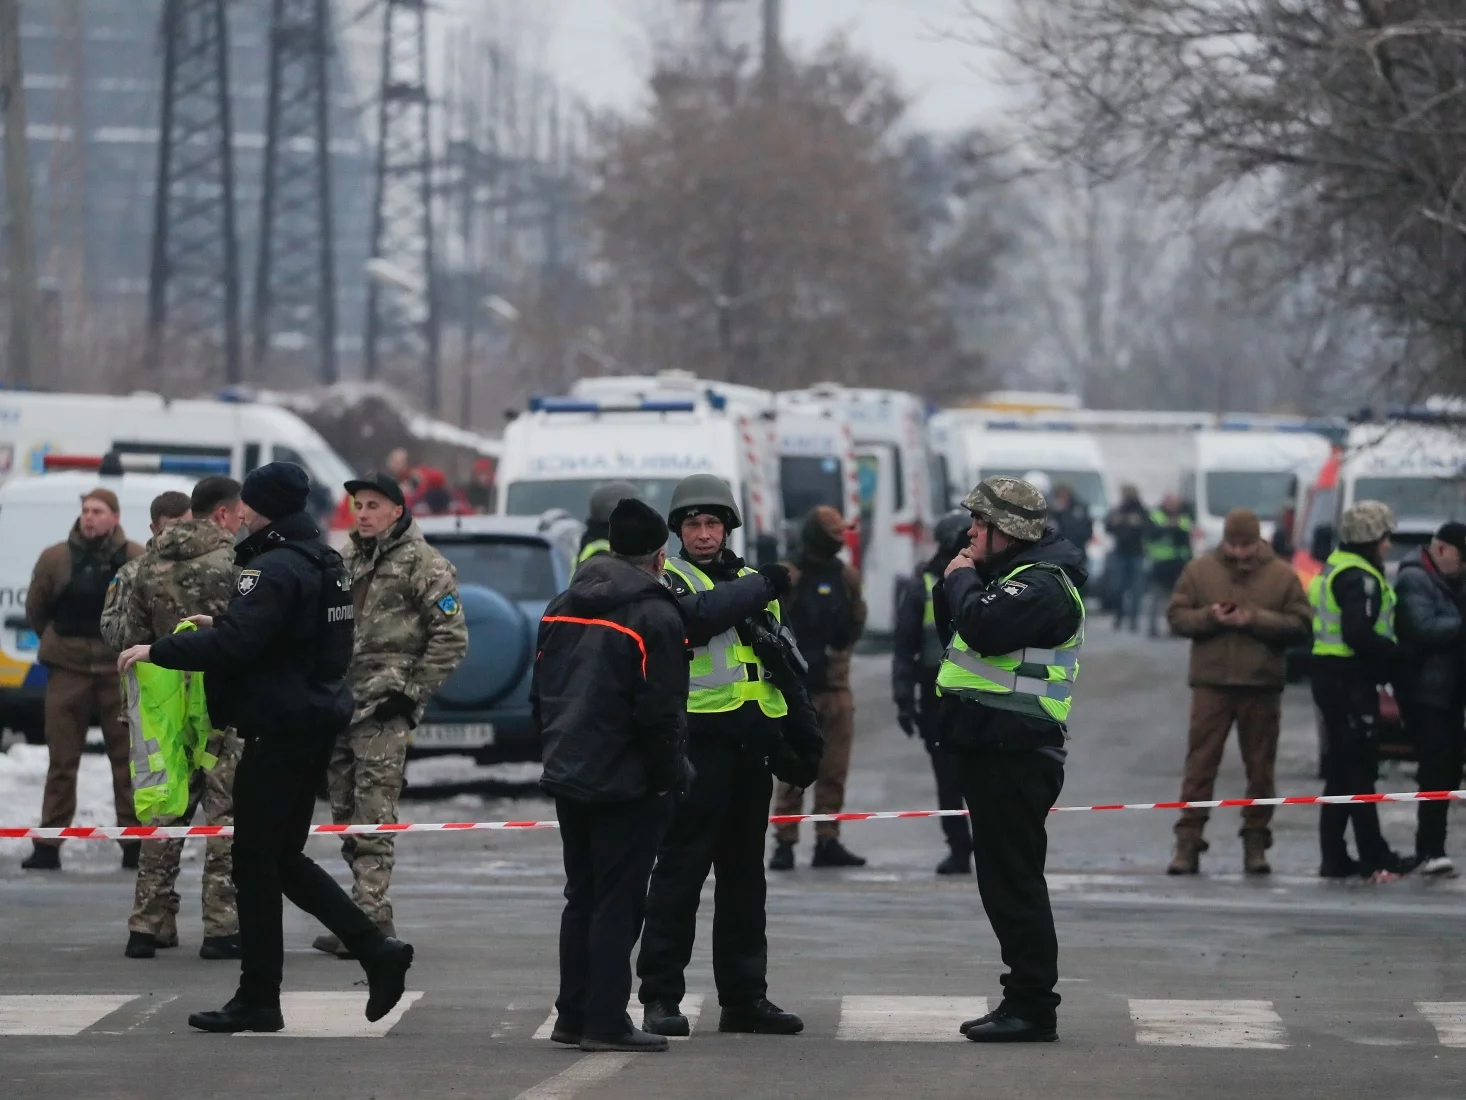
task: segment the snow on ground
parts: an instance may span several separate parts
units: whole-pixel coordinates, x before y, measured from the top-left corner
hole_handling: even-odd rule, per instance
[[[48,762],[48,752],[44,745],[16,744],[0,755],[0,823],[9,826],[33,826],[39,822],[42,793]],[[76,825],[116,825],[109,763],[103,753],[83,753],[78,779]],[[114,871],[118,868],[119,850],[115,843],[100,841],[73,841],[63,846],[63,864],[66,869],[102,872]],[[33,845],[27,840],[0,840],[0,859],[24,858]],[[197,858],[196,854],[185,851],[185,859]]]

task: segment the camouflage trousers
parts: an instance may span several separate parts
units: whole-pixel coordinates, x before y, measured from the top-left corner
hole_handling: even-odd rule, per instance
[[[397,807],[404,780],[408,723],[406,719],[381,720],[368,718],[350,727],[337,741],[328,766],[327,779],[333,821],[338,824],[384,824],[397,822]],[[352,900],[378,925],[391,924],[394,918],[388,891],[395,858],[393,836],[387,835],[344,836],[341,850],[354,878]]]
[[[129,931],[154,934],[163,946],[177,943],[176,917],[181,903],[176,889],[184,840],[145,840],[141,846],[133,910],[128,923]],[[185,812],[178,817],[159,815],[148,824],[163,826],[190,824],[201,807],[206,825],[233,825],[232,789],[243,743],[236,733],[216,733],[208,749],[218,757],[214,769],[197,769],[190,778],[190,798]],[[202,905],[204,936],[208,938],[232,936],[239,932],[232,871],[231,840],[225,836],[206,839],[202,883]]]

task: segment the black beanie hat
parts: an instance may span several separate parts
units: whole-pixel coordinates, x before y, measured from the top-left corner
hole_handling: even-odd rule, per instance
[[[258,467],[245,477],[240,496],[241,500],[258,514],[271,520],[276,521],[305,510],[310,488],[310,478],[305,469],[298,464],[278,461]]]
[[[609,539],[611,552],[626,557],[637,557],[652,553],[664,547],[667,541],[667,528],[662,516],[642,500],[632,497],[625,497],[617,504],[611,513],[609,523]]]
[[[1466,554],[1466,525],[1458,521],[1448,521],[1439,528],[1434,537],[1438,540],[1459,550]]]

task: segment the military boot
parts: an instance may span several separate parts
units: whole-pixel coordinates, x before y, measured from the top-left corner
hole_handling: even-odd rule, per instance
[[[199,958],[207,960],[237,960],[242,958],[242,946],[239,934],[223,936],[206,937],[203,941],[199,951]]]
[[[1177,838],[1172,858],[1166,870],[1167,875],[1194,875],[1199,873],[1199,856],[1208,847],[1203,840],[1189,838]]]
[[[22,861],[21,868],[27,870],[61,870],[60,849],[58,845],[33,842],[33,849],[32,854]]]
[[[843,867],[862,867],[866,865],[866,859],[851,852],[843,846],[838,837],[824,837],[817,840],[811,862],[811,867],[818,868]]]
[[[795,864],[794,849],[794,843],[778,840],[769,861],[768,869],[775,871],[786,871],[794,869]]]
[[[312,942],[313,949],[332,955],[339,955],[344,949],[339,939],[333,934],[328,932],[317,936]]]
[[[1269,839],[1266,835],[1256,832],[1248,832],[1243,835],[1244,861],[1244,872],[1249,875],[1266,875],[1272,872],[1266,853],[1269,846]]]
[[[126,957],[137,959],[150,959],[155,957],[157,948],[156,936],[151,933],[131,931],[124,952]]]

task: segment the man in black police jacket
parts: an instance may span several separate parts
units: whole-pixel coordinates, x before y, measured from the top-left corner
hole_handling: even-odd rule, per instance
[[[348,725],[354,703],[344,679],[352,651],[354,607],[342,561],[305,512],[311,483],[305,470],[296,464],[275,462],[249,473],[241,493],[248,536],[235,550],[241,570],[229,609],[215,620],[196,617],[197,631],[179,633],[121,654],[120,671],[142,660],[167,668],[204,672],[211,721],[217,728],[234,727],[246,744],[236,773],[233,866],[243,956],[238,991],[220,1011],[191,1014],[189,1026],[213,1032],[278,1031],[284,1027],[279,994],[283,969],[282,894],[321,922],[354,952],[370,979],[366,1017],[373,1022],[387,1015],[402,997],[413,947],[384,935],[324,870],[303,853],[320,784],[336,737]]]

